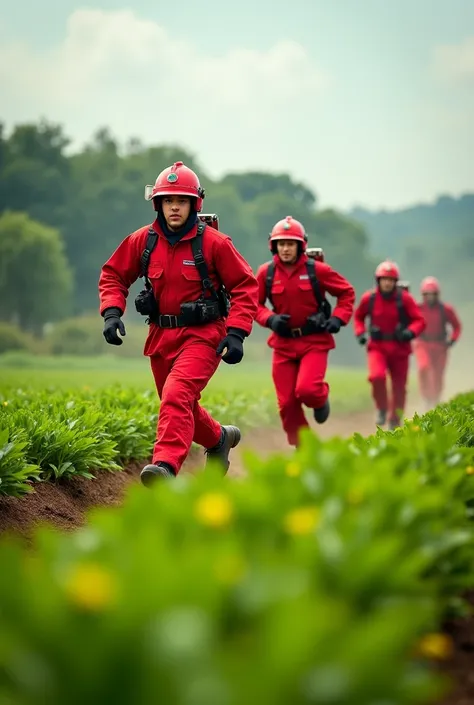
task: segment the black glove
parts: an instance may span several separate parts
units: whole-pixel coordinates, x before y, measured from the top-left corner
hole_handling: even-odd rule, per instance
[[[104,325],[103,334],[106,340],[106,342],[112,345],[120,345],[124,342],[117,334],[117,329],[123,337],[126,335],[125,327],[121,319],[122,312],[119,308],[111,307],[105,310],[103,314],[104,320]]]
[[[364,333],[362,333],[357,336],[356,337],[357,342],[362,346],[366,344],[367,342],[367,335],[364,331]]]
[[[277,334],[283,336],[289,336],[289,329],[288,322],[291,316],[287,314],[275,314],[270,316],[268,320],[267,325],[271,330]]]
[[[327,322],[326,325],[326,332],[333,334],[337,334],[340,330],[341,327],[343,323],[339,318],[335,316],[331,316]]]
[[[399,332],[399,333],[397,337],[400,342],[408,342],[415,338],[415,334],[410,330],[408,329],[404,329]]]
[[[315,333],[322,333],[326,331],[326,326],[328,322],[325,317],[323,313],[320,311],[307,317],[307,322],[311,327]]]
[[[220,343],[216,351],[216,355],[222,355],[223,351],[227,348],[227,352],[222,356],[222,360],[228,364],[235,364],[240,363],[244,355],[243,348],[243,344],[246,334],[245,332],[237,328],[229,328],[227,335]]]

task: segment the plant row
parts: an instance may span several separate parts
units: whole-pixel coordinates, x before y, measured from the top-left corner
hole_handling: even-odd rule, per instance
[[[120,470],[128,461],[147,459],[151,456],[155,436],[159,404],[155,391],[145,391],[114,386],[104,390],[31,390],[13,389],[0,391],[0,494],[18,496],[31,491],[33,481],[64,478],[73,475],[92,477],[94,472],[101,470]],[[225,424],[225,418],[245,428],[257,424],[267,424],[274,414],[274,400],[272,395],[259,392],[233,394],[231,405],[224,391],[207,395],[206,401],[207,409]]]
[[[194,477],[185,475],[148,491],[138,485],[131,487],[122,507],[94,510],[85,528],[65,536],[48,529],[38,530],[33,551],[8,540],[0,548],[0,701],[13,705],[52,705],[115,702],[125,705],[145,705],[157,701],[185,705],[408,705],[437,702],[445,686],[430,668],[431,659],[449,657],[451,642],[438,630],[446,611],[464,607],[458,596],[474,581],[473,462],[474,393],[414,419],[396,432],[322,442],[308,432],[300,449],[292,456],[276,455],[264,461],[249,452],[245,458],[249,477],[238,482],[225,479],[213,468]]]

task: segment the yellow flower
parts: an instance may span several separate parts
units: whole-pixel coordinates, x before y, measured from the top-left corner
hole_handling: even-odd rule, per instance
[[[218,581],[226,585],[233,585],[239,581],[243,576],[245,572],[245,565],[243,560],[240,556],[234,555],[224,555],[216,563],[214,567],[215,575]]]
[[[8,401],[4,401],[3,404],[3,406],[6,406],[4,407],[8,406]]]
[[[76,566],[66,582],[66,592],[70,600],[77,606],[88,611],[95,612],[99,611],[106,607],[113,601],[116,591],[116,586],[112,574],[98,564],[90,563]]]
[[[469,475],[474,475],[474,466],[470,466],[466,468],[466,473]]]
[[[233,514],[233,507],[229,499],[225,494],[219,493],[208,493],[201,496],[197,501],[195,507],[195,515],[199,522],[207,526],[214,528],[221,528],[227,526],[231,521]]]
[[[417,425],[412,425],[412,430],[415,431],[420,431],[420,427]]]
[[[285,472],[288,477],[296,477],[300,475],[301,470],[300,466],[297,462],[291,461],[289,462],[288,462],[285,468]]]
[[[318,525],[320,515],[318,507],[309,506],[307,507],[303,507],[293,510],[286,515],[284,519],[284,527],[287,532],[293,535],[303,535],[311,533]]]
[[[426,635],[420,639],[417,645],[417,652],[422,656],[429,659],[446,660],[452,656],[454,650],[453,643],[450,637],[441,633],[431,633]]]

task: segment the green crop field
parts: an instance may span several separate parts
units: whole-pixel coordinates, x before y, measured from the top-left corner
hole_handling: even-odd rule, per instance
[[[0,361],[0,446],[4,449],[0,462],[0,494],[21,494],[29,489],[31,480],[58,478],[76,474],[88,477],[99,469],[113,470],[132,460],[147,460],[150,456],[155,435],[159,403],[147,359],[120,360],[113,358],[41,358],[4,356]],[[247,362],[237,367],[222,365],[204,392],[203,401],[214,416],[223,423],[236,423],[243,428],[273,426],[280,427],[269,364]],[[366,407],[370,402],[363,371],[333,370],[328,377],[332,386],[331,398],[335,413],[347,413]]]
[[[134,387],[142,390],[154,387],[148,360],[144,358],[119,358],[114,356],[92,357],[37,357],[15,353],[0,355],[0,388],[19,386],[32,388],[63,387],[75,388],[86,387],[93,389],[119,385],[123,387]],[[212,392],[241,391],[257,395],[261,393],[273,393],[270,361],[249,361],[245,359],[239,366],[229,366],[222,363],[206,389]],[[352,411],[369,405],[369,390],[366,379],[366,372],[363,368],[355,369],[329,367],[328,380],[332,387],[333,398],[342,411]]]
[[[150,491],[137,484],[130,487],[122,507],[93,510],[85,527],[67,535],[47,528],[36,531],[32,547],[8,539],[0,542],[0,700],[9,705],[52,705],[117,702],[123,705],[147,705],[158,700],[179,705],[423,705],[439,703],[447,682],[430,667],[433,660],[449,659],[453,644],[440,628],[445,615],[466,612],[462,592],[474,584],[474,394],[465,394],[421,417],[417,417],[395,432],[322,442],[308,432],[300,449],[290,456],[275,455],[264,461],[248,453],[246,480],[225,482],[217,471],[181,476]],[[59,471],[61,458],[71,457],[80,473],[91,461],[107,463],[118,454],[112,439],[121,437],[123,456],[140,454],[145,419],[149,413],[147,391],[107,388],[84,391],[67,387],[52,393],[40,390],[12,393],[2,408],[3,448],[0,452],[0,476],[19,492],[27,478],[20,473],[35,456]],[[131,418],[128,436],[117,431]],[[52,468],[48,479],[58,477]]]
[[[0,703],[11,705],[53,705],[116,702],[126,705],[148,705],[156,700],[183,705],[439,705],[448,683],[432,668],[433,660],[448,660],[454,645],[441,626],[447,615],[466,615],[469,607],[462,595],[474,585],[474,395],[468,392],[391,432],[322,441],[307,432],[297,453],[275,454],[264,460],[251,450],[243,452],[247,478],[227,482],[213,467],[194,476],[182,475],[149,491],[133,481],[121,505],[89,511],[84,528],[65,534],[51,528],[36,528],[29,547],[4,536],[0,544]],[[128,462],[150,457],[159,406],[146,359],[36,357],[4,355],[0,360],[0,512],[10,502],[28,503],[37,487],[67,486],[73,476],[93,482],[98,471],[111,471],[113,479]],[[232,420],[244,427],[279,427],[269,364],[248,360],[236,368],[222,365],[202,397],[209,410],[224,422]],[[371,403],[365,370],[329,369],[333,409],[342,415],[370,407]]]

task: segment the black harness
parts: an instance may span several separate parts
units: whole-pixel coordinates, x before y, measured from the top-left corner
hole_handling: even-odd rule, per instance
[[[403,304],[403,300],[402,291],[396,289],[396,304],[399,316],[399,323],[395,332],[393,333],[382,333],[379,327],[372,324],[372,315],[376,297],[376,292],[372,291],[368,304],[368,311],[367,316],[369,319],[369,329],[370,337],[374,340],[389,340],[387,341],[399,340],[399,335],[400,331],[406,329],[410,322]]]
[[[327,299],[323,297],[318,279],[316,275],[316,264],[314,259],[308,259],[306,263],[306,269],[312,288],[314,296],[318,304],[318,311],[321,315],[321,323],[320,332],[324,332],[324,324],[330,318],[332,310],[331,305]],[[275,263],[272,259],[268,265],[265,284],[266,290],[266,297],[274,309],[272,297],[272,290],[275,273]],[[301,328],[289,329],[289,337],[300,337],[313,334],[317,331],[314,323],[307,322]]]
[[[447,333],[447,318],[445,306],[442,302],[438,302],[438,306],[440,310],[441,316],[441,333],[436,336],[430,336],[423,332],[420,336],[420,339],[427,342],[446,342],[448,336]]]
[[[153,323],[162,328],[174,328],[200,325],[227,317],[230,309],[230,297],[222,284],[218,291],[214,288],[202,250],[202,240],[207,225],[199,221],[197,228],[197,235],[191,239],[191,245],[194,262],[202,283],[202,296],[198,301],[182,303],[180,315],[158,313],[158,307],[156,307],[157,314],[149,316],[149,322]],[[148,277],[148,272],[151,255],[157,244],[158,236],[151,226],[147,234],[146,245],[140,259],[140,275],[144,280],[146,290],[152,294],[152,286]]]

